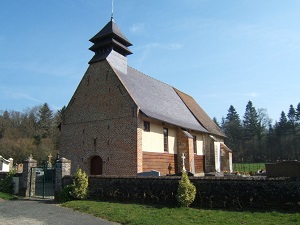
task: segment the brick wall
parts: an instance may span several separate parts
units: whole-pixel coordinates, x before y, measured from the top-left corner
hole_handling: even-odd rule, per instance
[[[91,64],[87,70],[65,111],[64,118],[61,128],[61,139],[60,152],[61,156],[71,160],[72,164],[71,172],[74,173],[79,166],[90,175],[90,161],[93,156],[100,156],[103,163],[103,174],[108,175],[135,175],[137,171],[137,114],[136,116],[137,107],[107,61],[104,60],[99,62]]]

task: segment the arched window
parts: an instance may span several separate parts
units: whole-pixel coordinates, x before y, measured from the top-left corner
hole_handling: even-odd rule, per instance
[[[102,175],[103,169],[103,162],[100,156],[95,156],[91,158],[91,175]]]

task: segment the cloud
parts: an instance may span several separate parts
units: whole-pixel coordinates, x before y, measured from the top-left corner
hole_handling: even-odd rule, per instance
[[[73,68],[69,68],[64,66],[50,64],[46,64],[38,62],[33,61],[21,62],[15,61],[17,62],[0,62],[0,68],[4,69],[15,70],[24,70],[32,72],[39,74],[44,74],[52,76],[69,76],[74,74],[75,73]]]
[[[132,33],[139,33],[144,31],[144,29],[145,25],[142,23],[137,23],[135,24],[134,24],[129,28]]]
[[[255,98],[259,96],[260,95],[256,92],[249,92],[251,93],[246,93],[242,94],[243,96]]]
[[[171,43],[167,44],[157,43],[148,43],[148,44],[141,46],[137,47],[136,50],[147,51],[149,51],[156,48],[158,49],[171,50],[169,51],[177,50],[181,49],[183,46],[182,44],[178,43]]]
[[[34,102],[43,103],[43,101],[39,99],[33,97],[27,94],[20,92],[18,92],[14,90],[9,89],[3,86],[0,86],[0,92],[2,97],[5,97],[9,99],[20,100],[29,100]]]
[[[144,64],[143,63],[148,57],[155,49],[161,49],[169,51],[175,51],[179,50],[184,46],[179,43],[170,43],[166,44],[158,43],[148,43],[148,44],[141,46],[135,48],[136,51],[140,51],[139,55],[140,55],[139,59],[138,59],[140,64]]]

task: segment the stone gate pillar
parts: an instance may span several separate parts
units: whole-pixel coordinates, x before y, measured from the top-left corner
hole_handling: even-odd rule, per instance
[[[55,164],[55,197],[56,199],[59,198],[60,193],[61,189],[62,191],[63,185],[62,181],[63,177],[71,175],[71,161],[65,158],[62,157],[58,159]]]
[[[35,184],[36,174],[33,170],[33,172],[31,172],[31,168],[33,168],[37,166],[37,161],[32,158],[32,155],[30,155],[27,159],[23,161],[23,172],[21,178],[21,185],[20,192],[21,196],[28,197],[29,197],[35,194]]]

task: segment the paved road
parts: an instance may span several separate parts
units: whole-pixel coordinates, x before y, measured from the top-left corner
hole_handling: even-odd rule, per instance
[[[6,201],[0,200],[0,225],[78,225],[116,225],[116,223],[111,222],[86,214],[74,211],[70,209],[62,207],[50,200],[14,200]]]

